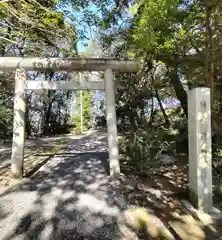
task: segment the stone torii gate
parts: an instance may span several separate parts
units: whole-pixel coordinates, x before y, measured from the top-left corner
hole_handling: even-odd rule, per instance
[[[0,70],[5,71],[16,70],[15,79],[14,114],[13,131],[13,140],[11,166],[12,176],[15,178],[23,178],[23,172],[24,151],[25,131],[25,89],[55,89],[101,90],[105,90],[106,100],[106,112],[108,139],[110,176],[120,175],[119,156],[117,138],[117,128],[115,106],[115,96],[113,76],[113,72],[137,72],[139,69],[139,63],[132,60],[124,60],[89,58],[71,58],[67,59],[53,58],[34,58],[0,57]],[[199,210],[209,213],[214,212],[212,200],[212,186],[211,147],[211,129],[210,88],[196,88],[188,91],[188,108],[189,142],[189,183],[190,199],[193,205]],[[58,81],[54,82],[44,81],[28,81],[26,71],[65,71],[69,72],[78,71],[104,71],[104,75],[105,81],[98,82],[98,81],[91,82],[85,81],[80,82],[72,80],[70,81]]]
[[[55,90],[59,89],[94,90],[105,90],[106,100],[106,113],[108,137],[109,157],[110,176],[120,175],[119,156],[117,137],[117,129],[115,105],[115,94],[113,76],[113,72],[137,72],[139,69],[139,63],[132,60],[124,60],[89,58],[70,58],[66,59],[54,58],[25,58],[9,57],[7,58],[0,58],[0,69],[5,71],[16,70],[15,77],[15,86],[14,109],[13,132],[12,157],[11,158],[11,170],[13,178],[23,178],[24,149],[25,135],[25,112],[26,108],[25,103],[25,89],[51,89]],[[28,81],[26,71],[64,71],[68,72],[79,71],[104,71],[104,75],[105,81],[83,81],[79,82],[74,80],[68,81]]]

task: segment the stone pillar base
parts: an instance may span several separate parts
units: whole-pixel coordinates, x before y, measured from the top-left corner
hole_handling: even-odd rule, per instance
[[[212,222],[219,220],[217,219],[222,219],[222,212],[218,209],[214,207],[208,212],[204,212],[197,209],[191,205],[191,203],[186,200],[181,200],[182,206],[184,211],[188,214],[190,214],[196,218],[204,225],[208,225],[214,223]]]

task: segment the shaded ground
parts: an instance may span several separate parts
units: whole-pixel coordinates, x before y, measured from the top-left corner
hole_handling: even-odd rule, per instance
[[[151,168],[148,176],[142,178],[140,177],[137,181],[137,194],[133,193],[133,199],[141,206],[150,207],[156,215],[166,223],[170,223],[172,221],[179,233],[185,237],[180,239],[222,239],[222,219],[214,220],[210,218],[211,223],[205,226],[195,219],[185,211],[184,206],[181,201],[185,200],[189,201],[188,184],[188,161],[187,156],[182,156],[177,158],[177,161],[172,164],[159,166],[156,168]],[[222,210],[222,194],[220,194],[214,189],[213,201],[216,208]],[[221,179],[217,173],[219,166],[215,161],[213,167],[213,181],[214,185],[219,184]],[[127,175],[131,173],[136,175],[133,169],[129,169],[126,162],[126,158],[123,156],[124,163],[122,169]],[[169,225],[168,227],[174,232]]]
[[[80,136],[75,136],[71,134],[66,134],[66,135],[50,137],[41,137],[34,139],[26,140],[25,145],[24,169],[24,176],[26,177],[31,175],[36,169],[47,161],[50,156],[56,153],[65,149],[68,143],[69,143],[75,138]],[[11,165],[11,154],[12,144],[13,143],[9,142],[5,145],[0,145],[0,187],[7,186],[15,182],[11,180],[11,173],[10,169]]]
[[[6,193],[1,196],[0,204],[1,208],[0,233],[0,239],[83,239],[88,236],[94,236],[95,239],[106,238],[107,234],[112,239],[116,239],[114,235],[119,233],[114,229],[116,228],[115,219],[119,213],[121,207],[126,205],[119,192],[113,190],[113,186],[109,182],[106,171],[103,167],[103,163],[107,160],[106,143],[106,136],[100,134],[73,141],[69,146],[65,153],[56,155],[33,176],[30,180],[11,192]]]
[[[134,176],[123,177],[117,181],[110,179],[107,174],[107,138],[105,132],[99,132],[75,140],[70,144],[65,152],[55,155],[29,180],[0,195],[0,240],[21,239],[115,239],[138,239],[139,234],[135,234],[136,229],[146,226],[146,231],[150,232],[157,240],[159,236],[167,233],[168,228],[164,227],[163,222],[167,227],[167,223],[174,218],[176,211],[179,215],[183,215],[180,202],[180,196],[176,192],[177,185],[174,189],[163,173],[158,176],[159,180],[155,178],[147,180],[136,180]],[[207,231],[209,234],[207,239],[220,239],[217,233],[198,225],[197,229],[203,237]],[[189,232],[196,224],[185,223],[186,232],[190,234],[187,239],[206,239],[197,237],[197,230]],[[170,234],[168,239],[176,239]],[[136,211],[136,207],[145,207]],[[178,169],[174,169],[174,173],[178,173]],[[144,237],[141,239],[154,239],[152,238]],[[46,155],[42,153],[38,155]]]

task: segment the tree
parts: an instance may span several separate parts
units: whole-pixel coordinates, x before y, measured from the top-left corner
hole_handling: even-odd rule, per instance
[[[72,46],[76,39],[75,26],[66,23],[64,13],[55,10],[56,5],[58,2],[53,0],[48,1],[22,0],[20,1],[6,1],[0,3],[0,21],[2,25],[0,39],[0,56],[19,56],[23,57],[38,56],[43,56],[47,57],[52,56],[58,56],[68,48],[70,52],[73,52]],[[3,134],[4,136],[12,134],[12,114],[14,87],[14,72],[2,74],[0,82],[1,84],[0,95],[2,99],[0,102],[0,107],[4,113],[0,118],[0,123],[2,127],[8,134]],[[29,73],[30,78],[40,77],[45,78],[41,73]],[[27,118],[27,130],[29,133],[30,127],[29,118]],[[64,49],[64,43],[68,46]],[[27,100],[32,99],[28,96]]]
[[[147,1],[143,3],[139,1],[134,5],[133,9],[136,14],[133,29],[133,44],[138,49],[137,53],[147,52],[152,58],[163,61],[167,66],[169,70],[169,79],[183,108],[185,113],[187,112],[186,92],[182,83],[180,75],[184,75],[189,89],[196,86],[207,86],[211,87],[212,93],[213,119],[218,115],[220,106],[215,107],[214,104],[221,105],[221,100],[216,99],[217,91],[215,86],[220,78],[220,67],[221,57],[220,43],[221,27],[220,23],[221,15],[221,4],[217,1],[164,1],[160,0],[158,1]],[[217,118],[216,122],[220,122]],[[219,124],[214,124],[214,126]]]

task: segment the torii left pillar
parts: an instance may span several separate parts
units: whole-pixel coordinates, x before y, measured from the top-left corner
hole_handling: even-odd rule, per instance
[[[12,177],[15,178],[22,178],[23,176],[24,151],[25,133],[25,113],[26,109],[25,96],[25,86],[27,79],[27,74],[25,70],[23,69],[16,69],[15,78],[15,88],[14,103],[13,136],[12,150],[11,165]]]

